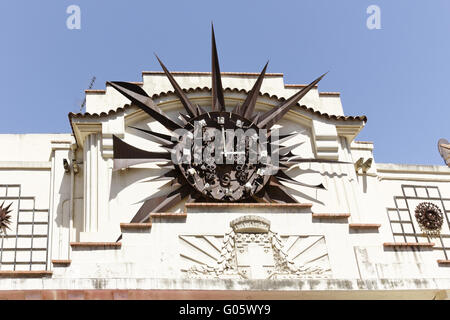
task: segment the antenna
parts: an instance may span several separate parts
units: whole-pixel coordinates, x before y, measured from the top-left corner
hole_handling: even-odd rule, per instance
[[[89,85],[88,90],[92,89],[93,86],[96,80],[96,79],[95,75],[91,80],[90,84]],[[80,112],[82,112],[85,106],[86,102],[86,96],[85,96],[83,101],[80,107]]]

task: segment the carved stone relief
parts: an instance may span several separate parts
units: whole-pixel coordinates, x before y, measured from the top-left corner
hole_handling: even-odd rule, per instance
[[[270,221],[258,216],[243,216],[230,222],[230,229],[224,236],[202,235],[184,235],[180,236],[182,247],[181,257],[183,266],[181,271],[189,278],[276,279],[307,278],[327,278],[331,276],[330,266],[324,236],[309,235],[311,236],[291,235],[281,236],[277,233],[270,230]]]

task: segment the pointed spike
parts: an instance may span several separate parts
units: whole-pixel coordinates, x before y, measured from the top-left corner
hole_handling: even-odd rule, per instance
[[[143,150],[132,146],[121,140],[117,136],[113,135],[113,159],[152,159],[171,160],[171,154],[167,152],[152,152]]]
[[[171,161],[168,161],[168,162],[160,164],[157,164],[157,166],[162,168],[169,167],[173,167],[174,165],[175,164]]]
[[[265,188],[253,196],[254,199],[260,202],[270,203],[274,201],[270,198],[270,197],[265,189]]]
[[[283,156],[287,155],[290,151],[303,144],[305,143],[303,142],[298,142],[300,143],[293,144],[289,146],[281,146],[281,145],[277,147],[273,150],[272,149],[272,153],[278,153],[278,154]]]
[[[257,79],[254,85],[243,104],[241,108],[242,112],[243,112],[242,116],[248,119],[252,117],[253,115],[257,100],[260,90],[265,74],[267,67],[269,62],[267,62]]]
[[[114,159],[113,162],[113,171],[129,168],[133,166],[142,164],[147,163],[151,163],[165,161],[167,160],[157,159]]]
[[[150,218],[150,213],[155,212],[162,212],[172,207],[192,192],[190,185],[184,185],[174,190],[168,194],[153,198],[146,201],[144,203],[138,211],[131,221],[132,223],[137,222],[144,222]]]
[[[176,137],[173,137],[169,135],[164,134],[157,132],[152,131],[144,129],[131,126],[129,126],[129,127],[134,129],[145,133],[150,135],[156,142],[163,144],[169,144],[173,143],[176,139]],[[172,137],[175,140],[173,141],[172,142]]]
[[[196,106],[197,108],[197,115],[201,115],[207,113],[207,111],[201,107],[201,106],[197,104]]]
[[[289,176],[283,171],[279,170],[276,175],[277,179],[278,179],[281,181],[283,181],[295,184],[306,187],[321,189],[325,189],[326,188],[322,185],[324,184],[315,185],[311,185],[300,182],[294,179]]]
[[[299,134],[303,132],[305,130],[303,130],[300,132],[295,131],[289,134],[281,135],[279,135],[278,139],[278,143],[282,143]]]
[[[151,182],[163,180],[166,178],[175,178],[179,175],[178,174],[177,170],[173,169],[172,169],[157,177],[148,180],[142,181],[145,182]]]
[[[251,120],[253,123],[257,124],[260,116],[260,114],[258,113],[254,115]]]
[[[212,29],[212,71],[211,75],[212,79],[212,111],[225,111],[225,106],[223,90],[219,63],[217,51],[215,38],[214,29],[213,25],[211,25]]]
[[[153,101],[145,92],[142,88],[137,85],[131,83],[123,82],[106,82],[135,104],[142,110],[148,114],[167,128],[173,131],[182,128],[179,124],[173,121],[168,117],[157,107]]]
[[[270,179],[270,183],[266,188],[267,193],[272,200],[276,202],[289,203],[297,203],[297,200],[288,193],[285,188],[278,180],[278,179],[272,176]]]
[[[163,63],[155,53],[156,57],[163,70],[175,91],[175,93],[178,97],[186,110],[190,116],[195,116],[197,115],[197,111],[195,107],[190,101],[187,96],[183,91],[172,75],[168,70]]]
[[[237,103],[235,107],[233,108],[231,112],[234,114],[238,114],[241,115],[240,110],[240,105],[241,107],[240,103]]]
[[[180,112],[181,113],[179,113],[182,118],[182,121],[183,119],[186,125],[191,119],[191,117]]]
[[[280,106],[272,109],[266,112],[261,118],[258,124],[259,128],[270,128],[286,114],[292,106],[293,106],[311,90],[327,73],[325,73],[312,82],[307,86],[289,98]]]

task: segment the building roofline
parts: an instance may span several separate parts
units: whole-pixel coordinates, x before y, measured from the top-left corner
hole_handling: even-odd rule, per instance
[[[365,115],[359,116],[343,116],[331,115],[327,113],[323,113],[319,111],[309,107],[305,105],[301,105],[297,102],[296,106],[301,108],[304,110],[314,114],[331,120],[350,121],[362,121],[367,122],[367,118]],[[112,109],[106,112],[96,113],[72,113],[72,112],[68,114],[70,121],[74,118],[96,118],[111,115],[123,111],[132,106],[129,104],[125,104],[124,106],[116,109]],[[211,91],[210,87],[198,87],[196,88],[182,89],[186,93],[191,93],[201,91]],[[247,94],[250,92],[244,89],[232,88],[228,87],[224,88],[224,92],[239,93]],[[260,93],[258,97],[263,97],[271,99],[275,99],[282,102],[286,100],[285,98],[276,96],[277,95],[271,95],[267,93]],[[154,99],[165,96],[171,95],[175,95],[175,91],[167,91],[152,95],[151,98]]]
[[[188,75],[186,76],[195,75],[211,75],[211,72],[186,71],[171,71],[169,72],[173,75]],[[221,75],[227,75],[248,76],[253,76],[257,77],[261,74],[260,73],[252,72],[221,72]],[[142,71],[142,75],[164,75],[166,74],[162,71]],[[282,77],[285,75],[282,73],[267,73],[266,72],[265,77]]]

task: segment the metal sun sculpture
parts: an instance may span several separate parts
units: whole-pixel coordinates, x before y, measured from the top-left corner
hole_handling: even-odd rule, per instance
[[[179,121],[174,121],[163,113],[141,87],[135,84],[126,82],[108,82],[117,90],[134,104],[173,133],[169,135],[141,128],[133,128],[142,132],[151,140],[159,143],[168,152],[145,151],[130,145],[115,136],[113,137],[114,161],[116,169],[125,168],[135,164],[147,162],[164,162],[161,167],[172,168],[156,179],[172,177],[171,184],[174,190],[164,196],[153,196],[146,200],[130,222],[143,222],[148,220],[151,212],[159,212],[167,210],[189,195],[187,202],[269,202],[294,203],[298,202],[286,191],[283,181],[307,187],[324,189],[324,185],[310,185],[295,180],[282,171],[300,163],[322,162],[335,163],[340,161],[301,158],[290,151],[300,144],[289,146],[278,145],[279,141],[287,140],[297,134],[280,135],[276,142],[273,136],[277,133],[272,128],[280,119],[326,75],[324,74],[276,107],[264,113],[255,113],[255,107],[264,76],[267,68],[266,64],[244,102],[235,106],[231,111],[226,110],[214,32],[212,27],[212,91],[211,112],[200,106],[193,104],[157,55],[156,57],[185,109],[186,113],[180,113]],[[240,129],[255,132],[265,132],[263,136],[245,137],[241,152],[234,152],[239,146],[239,139],[231,139],[231,145],[224,145],[219,156],[217,150],[213,159],[222,158],[223,162],[211,161],[194,158],[188,161],[178,161],[184,156],[196,153],[200,154],[217,142],[215,132],[221,132],[223,137],[227,131]],[[260,154],[263,148],[265,161],[253,162],[249,161],[252,139],[257,140],[262,149],[257,149]],[[186,137],[196,140],[198,127],[203,140],[198,144],[194,143],[187,146],[181,143]],[[234,160],[243,159],[243,161],[225,161],[230,159]],[[181,131],[187,132],[187,135],[180,135]]]
[[[415,216],[420,227],[423,232],[430,236],[438,236],[442,227],[443,223],[443,215],[439,207],[432,203],[428,202],[423,202],[416,206],[415,212]]]
[[[12,203],[5,207],[4,206],[5,203],[3,202],[0,206],[0,229],[3,234],[6,234],[6,229],[10,229],[9,226],[11,223],[11,217],[9,213],[11,212],[10,208],[12,204]]]

